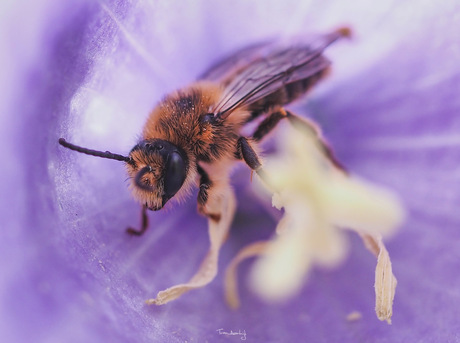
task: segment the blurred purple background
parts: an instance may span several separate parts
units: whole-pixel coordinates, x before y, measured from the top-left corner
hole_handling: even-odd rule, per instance
[[[22,0],[0,4],[0,91],[1,202],[0,277],[0,341],[5,342],[238,342],[241,337],[219,335],[218,330],[246,330],[248,342],[460,342],[460,213],[460,148],[460,42],[459,1],[380,1],[376,2],[306,1],[72,1],[42,0],[30,3]],[[352,232],[350,256],[338,270],[314,270],[300,296],[283,305],[264,304],[247,289],[245,280],[250,262],[240,269],[242,306],[236,313],[226,307],[222,293],[222,270],[241,247],[261,237],[268,237],[277,224],[269,200],[259,202],[249,181],[249,171],[243,167],[236,171],[234,180],[239,206],[230,237],[222,250],[221,271],[213,283],[163,307],[146,307],[143,301],[170,285],[186,281],[196,270],[208,247],[205,219],[196,214],[194,196],[187,203],[150,216],[152,225],[144,237],[128,237],[123,230],[129,225],[139,225],[139,208],[129,195],[123,164],[68,152],[57,145],[59,136],[88,147],[126,154],[135,143],[148,112],[165,93],[190,82],[214,60],[240,46],[267,38],[325,31],[344,24],[352,25],[356,37],[330,48],[326,54],[334,61],[334,74],[311,94],[310,100],[296,107],[297,111],[314,117],[321,125],[340,159],[356,174],[393,189],[403,198],[410,216],[402,229],[387,245],[398,281],[392,326],[376,320],[373,284],[375,260]],[[344,319],[351,311],[361,311],[363,318],[352,323]]]

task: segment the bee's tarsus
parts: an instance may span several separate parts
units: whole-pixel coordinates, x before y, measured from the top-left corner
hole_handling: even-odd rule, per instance
[[[127,234],[129,234],[131,236],[139,236],[144,235],[142,234],[146,231],[145,230],[143,231],[141,230],[137,230],[131,227],[128,227],[126,230]]]

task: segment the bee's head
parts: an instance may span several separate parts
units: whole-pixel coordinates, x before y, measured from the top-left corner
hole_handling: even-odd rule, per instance
[[[187,156],[184,151],[175,145],[167,141],[159,139],[151,139],[142,141],[131,150],[127,164],[128,173],[132,181],[133,194],[141,203],[146,205],[149,209],[155,211],[161,209],[166,203],[170,199],[180,190],[187,176],[188,166],[188,161]]]
[[[125,162],[127,166],[129,175],[132,181],[132,185],[134,196],[143,204],[151,210],[155,211],[161,209],[166,203],[170,199],[178,192],[184,183],[189,169],[189,164],[187,156],[184,151],[170,142],[159,139],[143,140],[133,148],[128,156],[114,154],[108,151],[102,151],[94,150],[75,145],[66,141],[65,139],[59,138],[59,144],[71,150],[93,156],[116,160]]]

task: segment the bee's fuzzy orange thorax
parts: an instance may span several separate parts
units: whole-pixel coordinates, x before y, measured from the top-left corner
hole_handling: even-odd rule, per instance
[[[240,110],[229,118],[226,122],[218,125],[212,125],[203,118],[210,112],[222,94],[222,88],[218,85],[208,82],[198,82],[189,87],[174,92],[163,99],[149,115],[143,131],[143,139],[149,139],[158,138],[166,140],[182,148],[187,154],[192,164],[199,160],[211,162],[220,158],[224,155],[232,155],[234,149],[239,130],[247,116],[245,111]]]

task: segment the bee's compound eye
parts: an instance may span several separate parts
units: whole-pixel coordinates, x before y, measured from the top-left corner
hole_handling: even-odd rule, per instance
[[[180,154],[176,151],[173,151],[169,156],[166,166],[165,170],[164,189],[166,198],[169,199],[174,196],[181,187],[185,180],[186,176],[186,165],[184,160]]]

